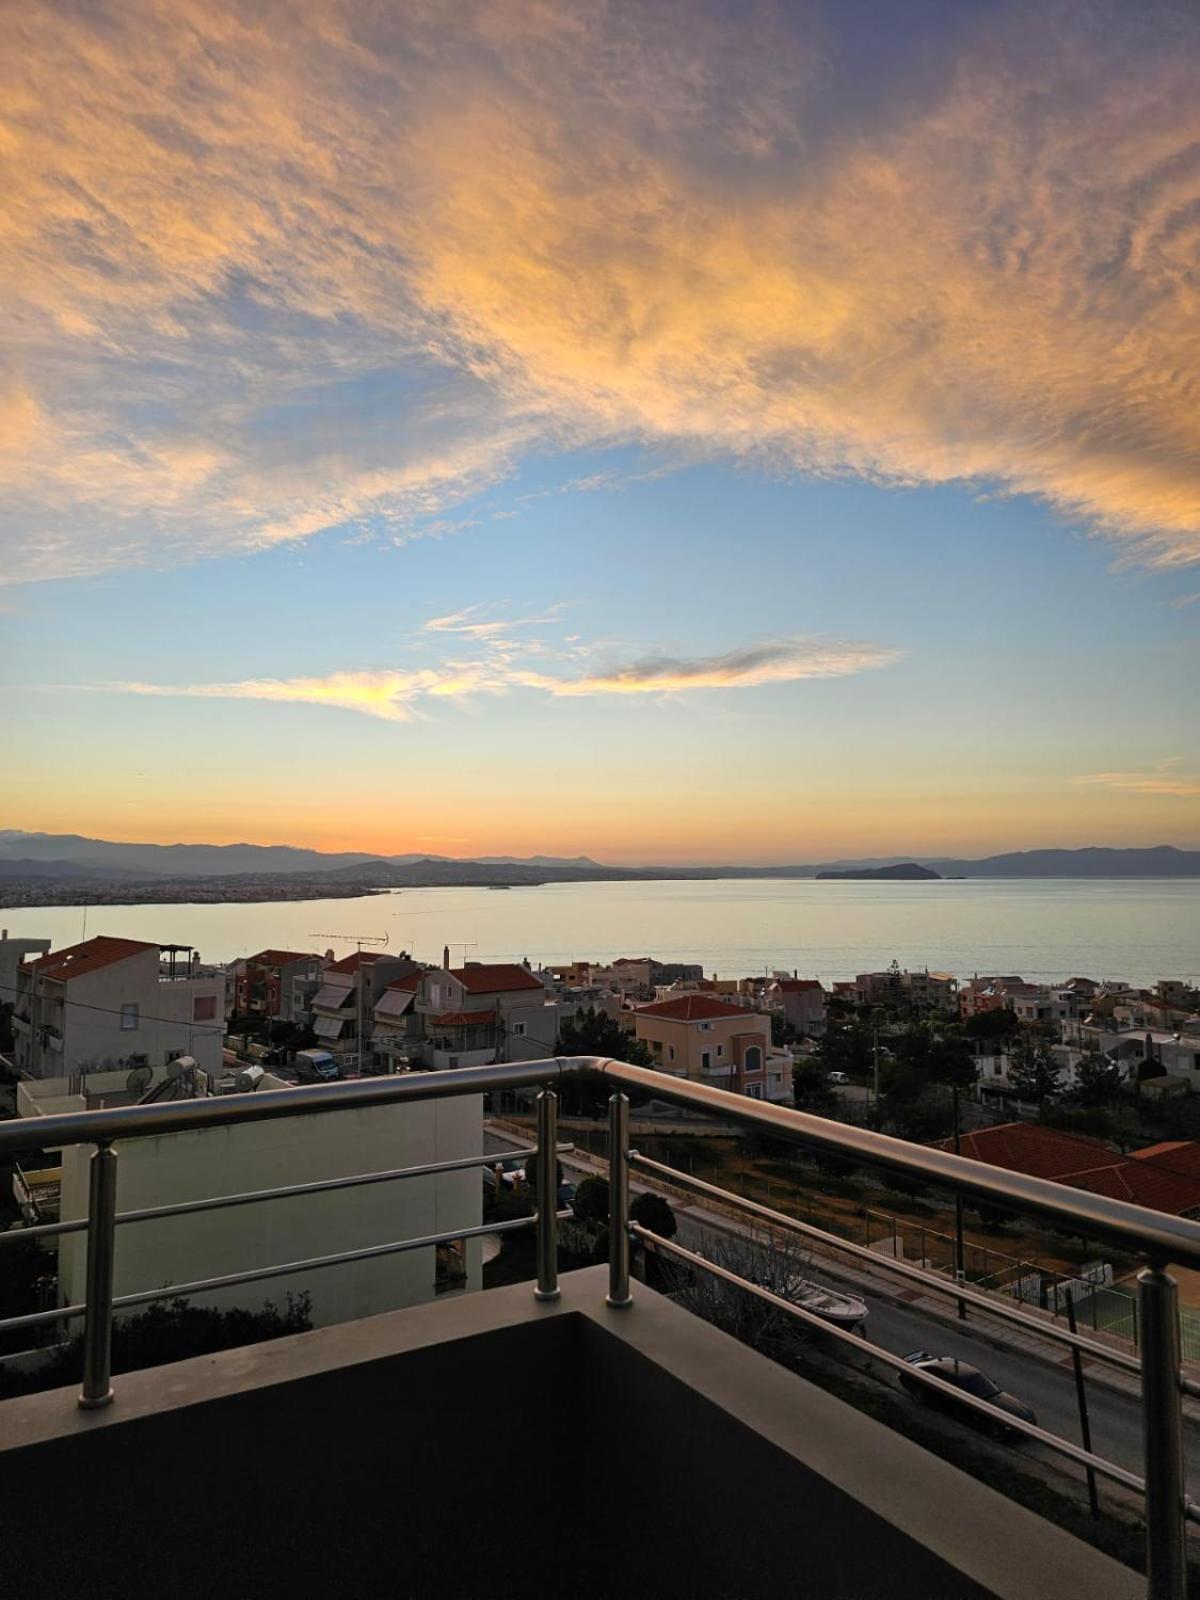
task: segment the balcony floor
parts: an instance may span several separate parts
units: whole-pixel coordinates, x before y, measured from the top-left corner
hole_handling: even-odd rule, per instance
[[[528,1285],[464,1297],[118,1378],[115,1405],[97,1414],[77,1411],[73,1389],[26,1397],[0,1406],[0,1459],[9,1488],[9,1517],[0,1557],[0,1593],[131,1597],[308,1595],[494,1597],[516,1590],[575,1597],[835,1597],[839,1600],[973,1600],[980,1596],[1130,1600],[1143,1591],[1138,1576],[636,1284],[632,1309],[607,1310],[603,1268],[567,1275],[559,1303],[538,1306]]]

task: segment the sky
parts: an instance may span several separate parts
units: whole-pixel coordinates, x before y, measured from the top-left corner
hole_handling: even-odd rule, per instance
[[[280,842],[385,852],[588,855],[612,862],[760,862],[1088,845],[1200,844],[1200,17],[1186,4],[713,3],[399,0],[130,0],[82,5],[30,0],[7,20],[0,83],[0,675],[7,733],[1,826],[129,839]]]

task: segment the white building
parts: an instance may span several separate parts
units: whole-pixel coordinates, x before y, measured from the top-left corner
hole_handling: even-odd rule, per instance
[[[383,1105],[120,1141],[118,1148],[118,1211],[124,1211],[468,1157],[482,1153],[482,1099],[477,1095],[425,1103]],[[118,1295],[480,1225],[483,1182],[478,1168],[261,1202],[118,1227],[114,1292]],[[439,1290],[481,1287],[480,1241],[472,1238],[454,1249],[428,1247],[309,1271],[189,1297],[192,1303],[258,1309],[268,1299],[282,1307],[288,1294],[309,1293],[313,1326],[347,1321],[431,1300]],[[62,1151],[61,1216],[70,1219],[87,1216],[89,1147],[71,1146]],[[84,1297],[85,1235],[72,1233],[59,1240],[59,1302],[76,1303]],[[57,1082],[54,1094],[39,1099],[37,1084],[24,1086],[20,1110],[25,1116],[88,1109],[86,1097],[63,1095]],[[269,1075],[262,1085],[294,1093]]]
[[[191,1055],[210,1076],[220,1072],[224,1019],[225,978],[222,971],[200,966],[199,957],[185,947],[159,945],[131,939],[100,936],[18,965],[17,994],[13,1020],[16,1066],[37,1079],[144,1065],[155,1068],[180,1055]]]
[[[552,1055],[559,1028],[560,1007],[542,981],[524,964],[470,962],[459,968],[449,968],[447,951],[442,968],[425,972],[414,1004],[423,1029],[422,1064],[437,1069],[475,1066],[495,1062],[545,1059]]]

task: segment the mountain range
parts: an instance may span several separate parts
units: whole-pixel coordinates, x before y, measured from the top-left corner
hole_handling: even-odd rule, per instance
[[[466,859],[417,854],[381,855],[365,852],[329,853],[289,846],[127,843],[73,836],[0,829],[0,881],[39,880],[143,881],[157,878],[190,879],[281,876],[375,882],[381,886],[447,883],[574,881],[625,879],[812,878],[821,873],[887,868],[912,861],[947,878],[1019,878],[1200,877],[1200,851],[1172,847],[1049,849],[1007,853],[976,859],[904,856],[762,866],[722,865],[618,867],[599,863],[587,856],[478,857]]]

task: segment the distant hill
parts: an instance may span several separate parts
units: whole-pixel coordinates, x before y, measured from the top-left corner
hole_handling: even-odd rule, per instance
[[[930,860],[925,862],[946,876],[1029,878],[1188,877],[1200,876],[1200,851],[1188,851],[1169,846],[1140,848],[1113,848],[1049,849],[1003,854],[975,860]]]
[[[289,846],[182,844],[163,845],[106,841],[83,836],[0,830],[0,880],[88,878],[197,880],[211,878],[344,875],[349,880],[387,886],[639,879],[761,879],[873,874],[916,865],[946,877],[1011,878],[1200,877],[1200,853],[1167,846],[1131,849],[1045,849],[972,859],[882,857],[801,864],[613,867],[586,857],[485,857],[466,860],[426,854],[329,853]]]
[[[880,867],[865,867],[840,870],[824,870],[816,873],[816,879],[884,881],[913,881],[940,880],[941,874],[927,867],[909,862]]]

